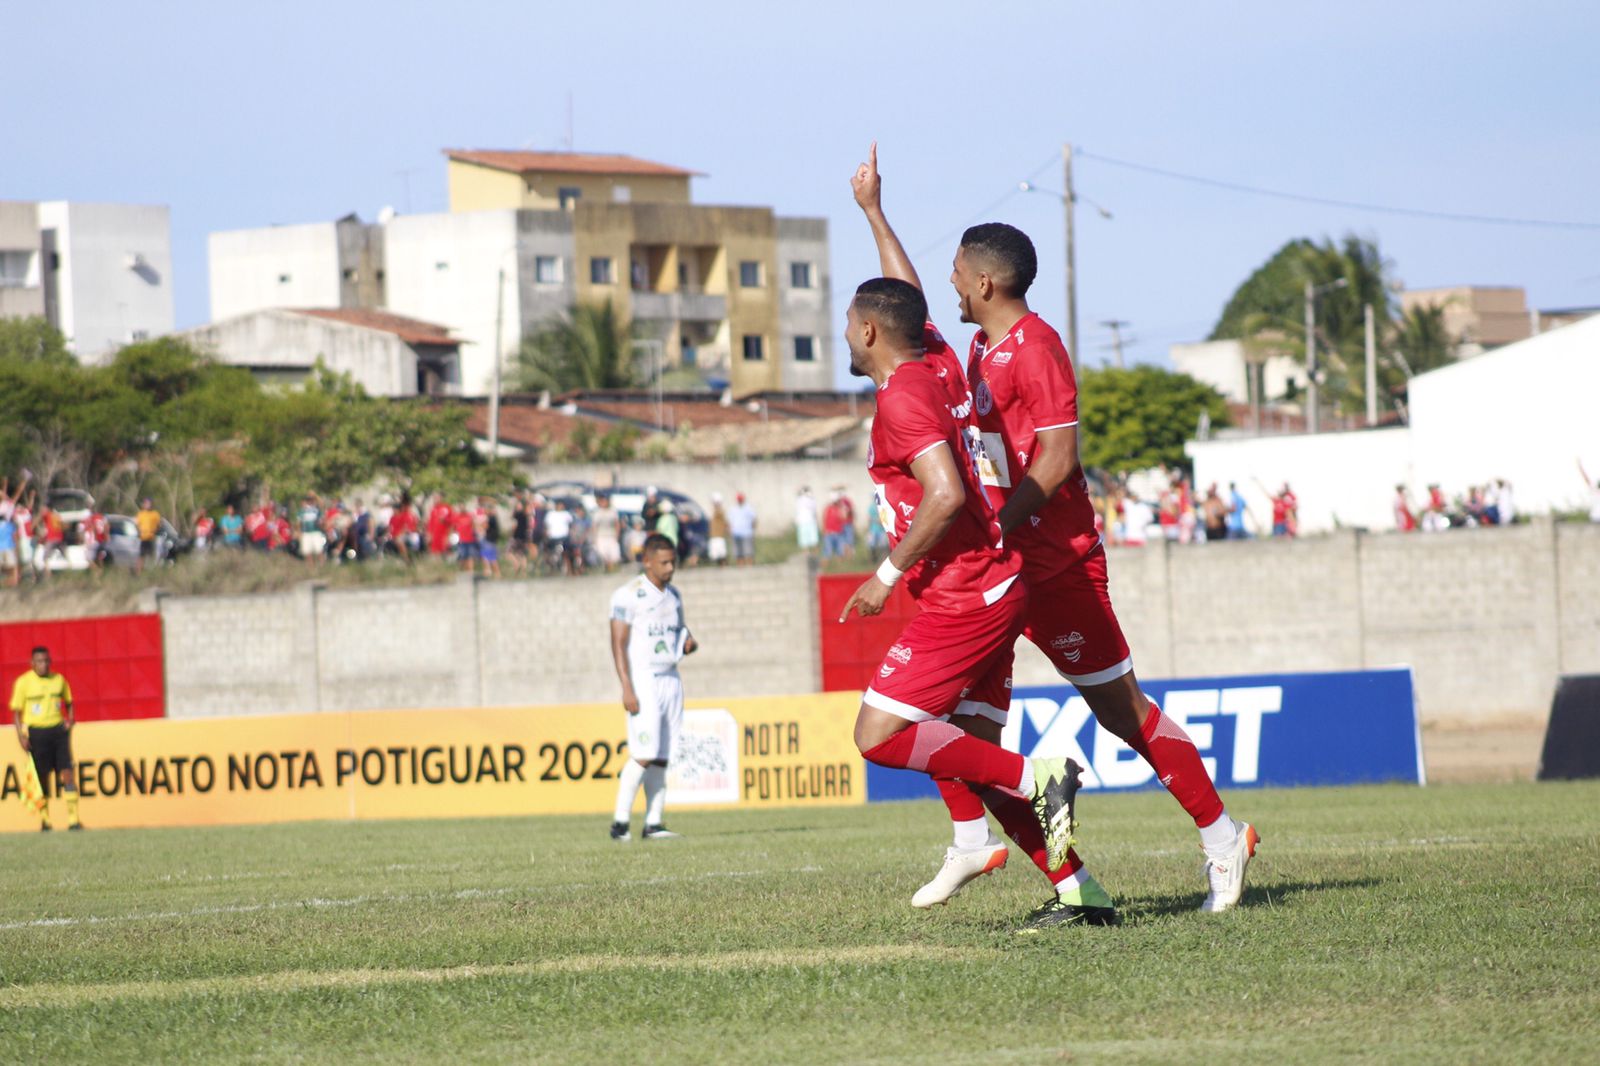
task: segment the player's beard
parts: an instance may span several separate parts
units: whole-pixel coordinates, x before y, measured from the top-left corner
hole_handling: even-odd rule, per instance
[[[869,371],[864,365],[864,356],[859,354],[854,346],[849,346],[850,355],[849,370],[850,376],[861,377],[869,377]]]

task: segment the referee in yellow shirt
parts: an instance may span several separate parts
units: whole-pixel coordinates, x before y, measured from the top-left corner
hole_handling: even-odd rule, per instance
[[[10,706],[14,716],[19,742],[23,750],[31,754],[41,784],[48,786],[51,770],[55,772],[60,791],[66,802],[69,830],[81,830],[70,737],[74,722],[71,690],[65,678],[51,669],[51,657],[47,647],[39,646],[32,649],[32,669],[19,677],[14,685]],[[51,831],[48,803],[41,809],[41,831]]]

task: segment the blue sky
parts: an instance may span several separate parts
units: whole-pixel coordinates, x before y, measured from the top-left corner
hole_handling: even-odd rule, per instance
[[[445,209],[443,147],[563,147],[569,91],[578,150],[621,151],[707,172],[694,188],[700,203],[770,203],[784,213],[829,217],[836,318],[856,282],[877,272],[870,239],[850,199],[848,177],[871,138],[879,139],[887,208],[928,283],[935,318],[958,343],[965,340],[945,278],[956,235],[971,221],[1003,219],[1031,233],[1041,255],[1034,307],[1059,323],[1063,305],[1061,205],[1055,196],[1015,192],[1021,179],[1060,189],[1060,146],[1204,177],[1322,197],[1473,214],[1600,223],[1600,85],[1591,47],[1600,37],[1600,8],[1584,3],[1189,4],[851,3],[440,3],[116,4],[31,4],[8,16],[8,109],[0,130],[0,198],[159,202],[172,207],[178,325],[207,320],[205,234],[214,230],[331,219],[353,210],[370,219],[386,203],[419,212]],[[1164,364],[1168,343],[1203,337],[1235,285],[1288,238],[1356,233],[1376,238],[1407,285],[1523,284],[1536,307],[1600,305],[1600,226],[1564,229],[1451,223],[1270,199],[1158,177],[1084,157],[1075,169],[1079,193],[1114,212],[1110,222],[1080,207],[1078,233],[1080,356],[1092,364],[1108,357],[1105,318],[1131,321],[1130,358]]]

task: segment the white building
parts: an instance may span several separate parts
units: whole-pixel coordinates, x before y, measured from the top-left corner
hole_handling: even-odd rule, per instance
[[[334,307],[383,306],[382,227],[365,225],[353,214],[332,222],[211,233],[208,242],[211,318],[214,323],[256,310],[279,307]]]
[[[0,316],[42,316],[63,333],[69,347],[83,363],[104,363],[123,345],[170,332],[174,323],[169,211],[165,206],[47,202],[0,202]]]
[[[1216,389],[1232,403],[1248,405],[1259,399],[1262,403],[1271,403],[1281,398],[1293,387],[1297,392],[1303,388],[1306,380],[1303,363],[1295,358],[1280,354],[1269,354],[1254,364],[1249,358],[1245,344],[1238,339],[1174,344],[1168,347],[1174,369]],[[1261,390],[1258,398],[1252,390],[1251,372],[1254,368],[1257,374],[1255,385]]]
[[[182,331],[176,335],[227,365],[246,367],[263,383],[296,384],[308,377],[319,360],[329,369],[348,374],[370,394],[378,396],[453,395],[459,391],[458,341],[442,326],[380,311],[359,308],[293,309],[276,308],[253,311],[205,326]]]
[[[1313,532],[1347,525],[1379,530],[1394,528],[1392,505],[1397,484],[1406,486],[1414,506],[1426,498],[1427,485],[1438,484],[1449,498],[1502,478],[1511,484],[1519,514],[1586,508],[1588,496],[1576,464],[1581,461],[1593,477],[1600,477],[1600,419],[1595,412],[1595,398],[1600,395],[1600,316],[1595,316],[1413,378],[1409,388],[1410,426],[1330,433],[1190,442],[1185,449],[1194,462],[1196,485],[1237,483],[1258,519],[1271,518],[1266,494],[1289,482],[1299,500],[1302,529]]]

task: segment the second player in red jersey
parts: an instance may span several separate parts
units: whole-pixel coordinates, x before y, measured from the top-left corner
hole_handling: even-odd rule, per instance
[[[935,780],[994,795],[1002,823],[1048,869],[1064,866],[1072,848],[1073,802],[1079,767],[1065,760],[1027,760],[948,721],[970,699],[1007,703],[1012,655],[1027,601],[1016,554],[1005,547],[967,455],[962,432],[951,413],[953,396],[940,377],[940,365],[925,361],[926,303],[919,289],[901,280],[880,277],[859,286],[848,311],[846,333],[852,373],[871,377],[878,387],[868,462],[880,517],[892,543],[888,559],[852,595],[839,616],[880,614],[893,586],[903,579],[922,609],[891,647],[864,698],[855,725],[855,742],[865,758],[880,765],[923,771]],[[986,850],[973,876],[1004,865],[1006,853],[1003,846]]]

